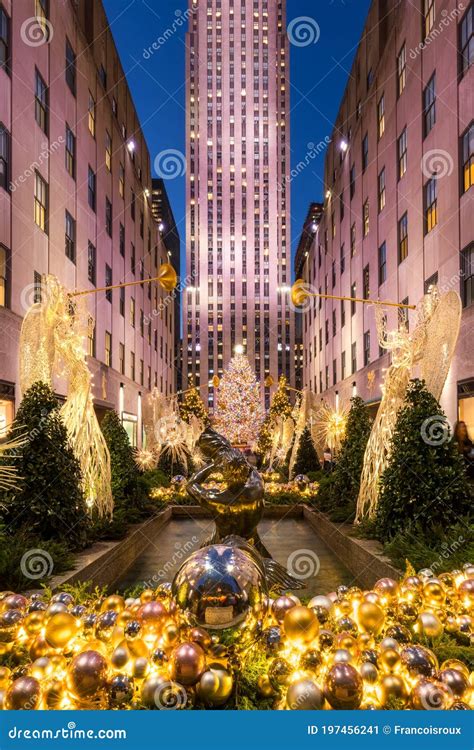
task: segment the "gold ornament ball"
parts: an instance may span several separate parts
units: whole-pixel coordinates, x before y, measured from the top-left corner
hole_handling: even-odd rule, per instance
[[[466,664],[457,659],[453,658],[454,659],[448,659],[443,662],[440,667],[441,671],[453,669],[460,672],[465,676],[468,681],[469,679],[469,670]]]
[[[36,709],[39,703],[41,695],[41,689],[39,681],[32,677],[25,676],[17,679],[11,685],[6,694],[6,705],[9,710],[31,710]]]
[[[167,615],[166,609],[161,602],[154,601],[150,601],[143,604],[139,609],[137,614],[137,618],[145,629],[150,632],[158,633],[161,629],[163,625],[164,619]]]
[[[8,683],[10,679],[11,671],[8,667],[2,666],[4,667],[0,667],[0,686],[1,688],[5,687]]]
[[[149,671],[150,667],[148,659],[145,657],[139,657],[134,659],[133,663],[131,667],[131,674],[133,678],[140,679],[144,679],[147,675]]]
[[[377,688],[377,693],[380,703],[383,707],[387,705],[391,699],[406,701],[408,696],[408,690],[404,679],[398,675],[391,674],[383,676]]]
[[[397,650],[392,648],[388,648],[383,650],[379,657],[378,662],[380,666],[384,672],[395,672],[401,663],[401,659],[400,655]]]
[[[125,602],[122,596],[116,595],[111,595],[104,600],[101,606],[101,611],[103,612],[111,610],[118,613],[122,611],[125,607]]]
[[[23,627],[28,635],[33,635],[37,633],[41,630],[44,625],[45,615],[43,611],[35,611],[27,615],[23,622]]]
[[[377,634],[382,629],[385,619],[385,614],[383,609],[378,604],[366,601],[362,602],[358,610],[357,617],[360,626],[367,632]]]
[[[105,686],[107,678],[107,662],[103,655],[96,651],[92,650],[87,650],[74,657],[69,667],[67,678],[68,688],[74,696],[80,699],[93,697]]]
[[[56,649],[66,647],[69,642],[77,636],[81,629],[81,622],[71,614],[67,612],[60,612],[53,615],[46,624],[45,635],[46,641],[51,647]]]
[[[444,629],[442,624],[438,617],[434,613],[428,612],[421,612],[419,615],[415,626],[418,633],[428,637],[435,638],[441,635]]]
[[[257,683],[257,688],[258,694],[262,697],[268,698],[274,696],[275,692],[273,688],[268,675],[264,674],[258,676]]]
[[[326,676],[324,687],[325,696],[332,707],[337,710],[350,710],[357,709],[360,705],[363,694],[363,683],[362,678],[357,670],[351,664],[336,664],[331,667]]]
[[[224,705],[231,695],[233,688],[233,681],[232,676],[228,669],[217,663],[212,663],[202,675],[197,685],[197,693],[203,702],[211,706],[217,706]]]
[[[397,582],[393,579],[387,577],[378,580],[374,586],[374,591],[380,596],[384,599],[390,600],[394,599],[398,596],[399,592],[399,586]]]
[[[35,661],[38,657],[50,655],[54,653],[54,649],[50,646],[45,637],[42,633],[39,633],[30,644],[29,653],[31,661]]]
[[[467,608],[474,608],[474,578],[469,578],[461,582],[458,588],[458,593],[464,606]]]
[[[287,690],[286,697],[286,705],[291,710],[319,710],[323,707],[324,701],[324,694],[320,687],[312,680],[307,678],[303,678],[290,684]]]
[[[179,630],[178,626],[174,623],[170,621],[163,629],[163,634],[162,634],[165,645],[164,648],[171,647],[176,645],[179,639]]]
[[[208,631],[199,627],[195,627],[190,630],[189,639],[190,641],[196,643],[202,647],[206,651],[211,647],[212,643],[212,638]]]
[[[424,599],[428,601],[432,605],[439,605],[443,604],[446,598],[446,594],[445,589],[443,585],[439,579],[433,578],[428,581],[424,584],[423,591],[423,595]]]
[[[112,666],[116,669],[122,669],[127,663],[131,657],[130,651],[124,643],[120,643],[114,650],[111,655],[110,659]]]
[[[379,673],[377,667],[371,662],[363,662],[360,666],[359,670],[362,678],[365,682],[371,685],[376,684],[378,679]]]
[[[156,674],[148,677],[143,683],[141,691],[141,700],[146,707],[150,709],[158,709],[163,706],[162,702],[165,690],[170,683],[164,675]]]
[[[140,595],[139,601],[142,603],[152,602],[154,598],[154,594],[153,590],[149,589],[144,589],[142,593]]]
[[[447,687],[456,698],[457,699],[465,701],[469,701],[472,692],[468,676],[466,676],[465,672],[454,668],[442,669],[438,676],[440,681],[447,686]]]
[[[283,658],[277,657],[279,658],[274,659],[270,665],[268,674],[270,682],[273,688],[277,689],[284,685],[288,685],[291,679],[291,676],[293,671],[291,665]]]
[[[170,674],[172,679],[186,686],[196,684],[205,670],[206,666],[206,659],[204,650],[198,644],[187,642],[175,647],[170,656]]]
[[[291,642],[296,643],[309,644],[318,636],[319,630],[319,622],[313,611],[307,607],[303,606],[295,606],[287,611],[284,617],[283,624],[284,630],[287,637]]]

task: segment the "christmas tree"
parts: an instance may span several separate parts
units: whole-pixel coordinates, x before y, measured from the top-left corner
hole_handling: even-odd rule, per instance
[[[111,485],[114,502],[114,518],[122,511],[126,511],[129,522],[137,521],[137,513],[146,499],[146,493],[140,483],[140,473],[134,459],[134,450],[130,444],[128,436],[117,412],[111,410],[105,414],[101,424],[101,428],[109,449],[111,462]]]
[[[365,451],[371,429],[371,425],[367,408],[362,398],[357,396],[351,399],[351,407],[347,419],[345,434],[338,457],[333,476],[332,492],[334,504],[344,507],[347,517],[354,515],[358,496]]]
[[[302,474],[306,474],[309,472],[319,471],[320,465],[311,435],[310,429],[306,426],[302,432],[297,451],[296,458],[292,473],[292,476],[296,476]]]
[[[4,511],[3,520],[9,532],[24,531],[45,540],[67,540],[71,547],[81,547],[86,541],[89,521],[81,485],[81,472],[80,467],[69,444],[67,431],[59,412],[59,404],[50,386],[37,381],[27,390],[19,407],[8,439],[26,436],[26,441],[22,447],[5,452],[5,461],[16,470],[16,486],[13,490],[0,493],[0,508]]]
[[[434,397],[426,388],[423,381],[415,380],[410,383],[406,394],[404,407],[400,410],[392,440],[392,450],[389,464],[381,477],[379,500],[376,518],[377,534],[382,541],[386,541],[416,523],[425,530],[438,525],[447,528],[458,522],[460,517],[472,511],[472,502],[463,460],[452,437],[450,426],[440,406]]]
[[[277,418],[281,416],[284,418],[291,417],[293,408],[288,397],[287,390],[287,382],[286,378],[283,374],[279,380],[279,385],[273,396],[269,411],[261,427],[256,448],[256,453],[262,460],[270,450],[272,442],[273,429]]]
[[[260,399],[260,388],[253,371],[246,356],[238,352],[230,362],[222,377],[217,393],[217,403],[215,423],[216,430],[226,437],[231,443],[241,445],[250,445],[255,441],[265,416]]]
[[[180,415],[181,419],[189,423],[192,415],[196,416],[206,426],[209,421],[208,414],[198,390],[195,386],[193,382],[191,382],[191,386],[185,393],[182,401],[179,407]]]

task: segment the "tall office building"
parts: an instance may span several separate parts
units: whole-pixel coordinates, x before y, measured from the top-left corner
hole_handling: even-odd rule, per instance
[[[183,386],[192,376],[212,409],[214,401],[213,378],[221,375],[238,345],[242,346],[261,383],[262,401],[268,406],[279,375],[284,374],[294,383],[294,336],[289,296],[291,268],[290,253],[290,180],[288,50],[285,0],[190,0],[189,28],[187,36],[187,179],[186,275],[191,281],[184,296]]]

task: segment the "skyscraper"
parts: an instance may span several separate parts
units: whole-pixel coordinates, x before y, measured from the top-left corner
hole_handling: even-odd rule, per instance
[[[187,181],[186,274],[191,281],[184,296],[183,386],[193,377],[211,408],[214,402],[213,379],[221,374],[238,345],[242,345],[261,384],[262,400],[269,406],[272,379],[276,385],[279,374],[285,374],[290,382],[294,382],[294,336],[289,295],[291,269],[290,252],[290,180],[288,50],[286,31],[286,0],[190,0],[187,42]]]

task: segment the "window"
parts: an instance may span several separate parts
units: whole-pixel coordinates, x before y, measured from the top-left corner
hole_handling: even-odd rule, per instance
[[[397,58],[397,94],[399,98],[406,86],[406,44],[404,43],[401,49]]]
[[[89,240],[88,245],[88,279],[92,284],[96,285],[96,248]]]
[[[345,269],[345,244],[343,243],[341,244],[340,253],[340,270],[341,274],[343,274]]]
[[[434,25],[435,17],[435,0],[423,0],[423,39],[426,39],[432,30]]]
[[[398,318],[399,328],[409,331],[409,322],[408,307],[402,307],[398,309]],[[409,305],[409,298],[407,297],[401,301],[401,305]]]
[[[351,167],[350,172],[350,199],[352,199],[354,195],[355,191],[355,165],[354,163]]]
[[[465,192],[471,188],[474,184],[474,122],[472,122],[462,137],[462,162],[463,184],[463,192]]]
[[[88,347],[88,356],[95,357],[96,344],[95,331],[95,324],[94,320],[91,315],[88,319],[88,327],[87,331]]]
[[[105,164],[108,171],[111,171],[112,165],[112,141],[110,133],[106,129],[105,134]]]
[[[405,174],[407,170],[407,128],[405,127],[398,139],[398,178],[401,179]]]
[[[95,101],[91,93],[89,91],[88,114],[88,125],[90,133],[95,139],[96,129],[96,108]]]
[[[461,252],[461,295],[464,308],[470,306],[474,301],[474,242]],[[1,284],[1,254],[0,256],[0,286]],[[0,295],[1,293],[1,285],[0,287]]]
[[[120,287],[119,291],[120,295],[119,300],[119,311],[121,316],[125,318],[125,287]]]
[[[356,229],[355,222],[351,227],[351,235],[350,239],[351,245],[351,257],[354,257],[356,250]]]
[[[342,329],[345,325],[345,301],[343,300],[342,299],[340,304],[341,322],[341,327]]]
[[[106,196],[105,203],[105,225],[106,231],[109,237],[112,237],[112,204],[110,200]]]
[[[135,380],[135,354],[134,352],[130,352],[130,376],[132,380]]]
[[[49,39],[48,9],[48,0],[35,0],[35,12],[36,18],[41,29],[46,39]]]
[[[9,72],[10,64],[10,19],[3,7],[0,6],[0,68],[4,69],[7,72]]]
[[[75,180],[76,168],[75,162],[76,156],[76,144],[75,137],[72,131],[66,123],[65,151],[65,163],[66,169],[70,176]]]
[[[65,253],[66,255],[74,264],[76,260],[76,249],[75,242],[76,232],[75,221],[71,215],[67,210],[65,213]]]
[[[379,174],[378,179],[378,208],[379,214],[385,206],[386,202],[386,188],[385,171],[384,167]]]
[[[366,133],[363,139],[362,146],[362,172],[366,172],[365,171],[368,165],[369,152],[369,148],[368,133]]]
[[[424,185],[424,224],[425,234],[429,233],[437,224],[437,180],[435,175]]]
[[[351,302],[351,316],[355,315],[356,309],[356,303],[354,300],[356,296],[356,283],[354,282],[351,286],[351,290],[350,295],[352,299]]]
[[[370,362],[370,331],[366,331],[365,333],[364,331],[364,366],[368,366]]]
[[[9,190],[10,168],[10,161],[11,141],[10,134],[3,124],[0,122],[0,186],[6,190]]]
[[[112,284],[112,269],[107,263],[105,266],[105,286],[109,288]],[[105,293],[106,300],[112,304],[112,289],[107,289]]]
[[[438,285],[438,272],[436,272],[431,276],[425,280],[424,285],[424,294],[428,294],[432,289]]]
[[[33,302],[36,304],[42,302],[42,278],[41,274],[34,270],[33,298]]]
[[[48,218],[48,185],[38,172],[35,172],[35,179],[34,211],[35,223],[46,233],[48,228],[47,224]]]
[[[99,79],[101,83],[105,90],[107,87],[107,73],[102,63],[99,67],[98,71],[99,75]]]
[[[121,374],[125,374],[125,347],[123,343],[119,343],[119,370]]]
[[[125,229],[124,225],[120,222],[119,233],[119,247],[120,255],[125,258]]]
[[[399,249],[398,256],[398,262],[401,263],[407,258],[408,254],[408,217],[406,212],[401,218],[398,223],[398,245]]]
[[[122,198],[124,198],[125,190],[125,172],[124,165],[120,163],[119,172],[119,193]]]
[[[133,221],[135,221],[136,207],[136,199],[135,192],[132,188],[131,191],[131,196],[130,205],[131,217]]]
[[[433,74],[426,87],[423,93],[423,100],[424,134],[425,138],[427,136],[433,127],[436,121],[436,107],[435,78],[435,74]]]
[[[368,263],[363,270],[363,299],[370,299],[370,268]]]
[[[66,38],[66,48],[65,57],[66,61],[65,66],[65,74],[66,82],[71,92],[75,97],[76,91],[76,56],[74,51],[71,45]]]
[[[9,307],[10,303],[10,253],[4,245],[0,244],[0,307]]]
[[[104,362],[105,360],[105,365],[111,367],[112,365],[112,336],[109,331],[105,331],[105,355]]]
[[[385,282],[387,278],[387,263],[386,242],[384,241],[380,246],[378,250],[378,282],[379,286]]]
[[[377,109],[378,131],[378,138],[380,139],[383,135],[385,131],[385,104],[384,95],[382,95],[378,102]]]
[[[351,346],[351,373],[353,374],[356,372],[357,368],[357,345],[355,341]]]
[[[460,42],[461,70],[462,74],[464,76],[474,61],[474,5],[472,2],[461,21],[460,30]],[[0,46],[0,65],[1,63],[1,44]]]
[[[341,380],[344,380],[346,376],[346,353],[344,350],[341,354]]]
[[[368,235],[369,231],[369,201],[368,199],[364,202],[363,207],[363,236],[365,237]]]
[[[132,296],[130,299],[130,324],[134,329],[135,325],[135,300]]]
[[[48,126],[48,90],[45,82],[37,69],[36,68],[35,75],[35,118],[37,123],[46,135],[47,134]]]
[[[88,203],[92,210],[96,212],[96,176],[91,167],[89,165],[88,172]]]

